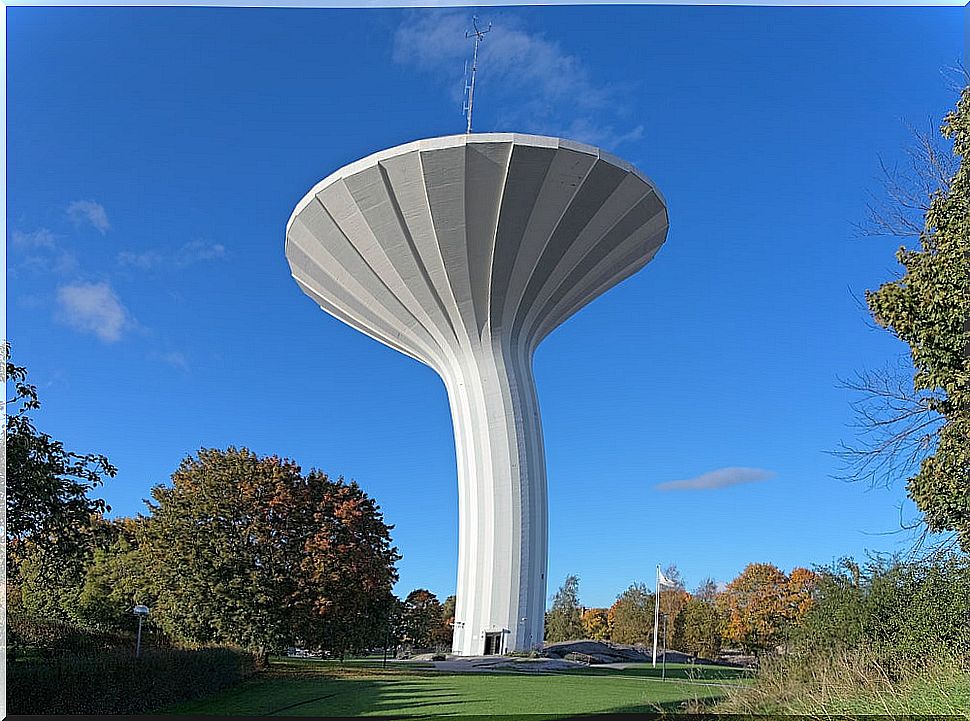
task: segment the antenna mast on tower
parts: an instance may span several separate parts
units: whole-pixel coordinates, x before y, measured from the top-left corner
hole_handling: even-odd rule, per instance
[[[477,69],[477,60],[479,45],[484,39],[484,35],[491,31],[492,25],[490,22],[487,28],[483,30],[479,29],[477,16],[473,16],[473,23],[474,31],[466,31],[465,35],[466,39],[475,37],[470,83],[466,85],[465,90],[467,97],[467,101],[463,109],[467,117],[466,134],[470,134],[472,129],[472,121],[473,103],[475,84]]]

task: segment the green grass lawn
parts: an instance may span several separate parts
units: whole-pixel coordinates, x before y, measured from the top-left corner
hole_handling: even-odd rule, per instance
[[[620,670],[589,668],[559,674],[506,672],[443,673],[432,670],[429,664],[391,664],[383,670],[379,661],[338,662],[288,659],[273,662],[270,669],[245,683],[217,695],[167,708],[166,712],[174,714],[261,715],[306,716],[442,715],[483,716],[537,714],[549,719],[572,714],[617,712],[680,711],[686,704],[712,700],[724,694],[723,684],[746,683],[746,674],[735,669],[667,665],[667,681],[660,680],[660,670],[647,666]]]

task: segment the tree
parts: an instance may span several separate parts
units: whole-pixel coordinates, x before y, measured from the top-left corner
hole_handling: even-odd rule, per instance
[[[608,613],[611,619],[611,639],[617,643],[651,645],[653,640],[655,595],[642,583],[634,583],[618,597]]]
[[[690,598],[690,594],[686,591],[683,577],[676,565],[672,564],[663,569],[663,574],[672,585],[665,585],[658,589],[660,593],[660,612],[667,616],[668,629],[673,629],[676,624],[677,618]],[[661,621],[660,633],[663,631],[663,625]]]
[[[442,605],[442,622],[439,626],[433,633],[433,642],[436,647],[450,649],[453,644],[453,636],[456,607],[456,595],[451,595],[446,598]]]
[[[695,589],[693,597],[709,603],[713,603],[718,593],[717,583],[711,578],[707,578]]]
[[[789,575],[786,593],[786,605],[788,609],[788,620],[792,623],[799,623],[808,612],[814,603],[818,581],[818,576],[814,571],[796,566]]]
[[[674,647],[697,657],[715,660],[721,650],[724,621],[718,610],[712,602],[695,596],[687,601],[682,611],[677,617],[674,626]]]
[[[814,601],[793,636],[806,650],[836,652],[859,648],[880,659],[882,673],[891,672],[902,662],[915,658],[921,661],[940,653],[952,653],[956,659],[970,658],[970,626],[967,622],[967,610],[970,606],[970,555],[945,550],[927,559],[908,561],[892,557],[876,557],[861,565],[849,559],[842,559],[833,565],[817,569]]]
[[[430,648],[436,645],[438,638],[436,634],[440,633],[440,628],[444,625],[443,609],[442,605],[434,594],[425,589],[416,589],[408,595],[403,604],[403,623],[404,639],[417,648]]]
[[[858,405],[868,445],[847,449],[847,457],[856,464],[856,475],[873,479],[887,471],[918,469],[907,481],[907,492],[919,509],[929,532],[955,532],[965,551],[970,549],[970,337],[970,85],[963,88],[956,106],[945,118],[940,132],[953,142],[953,153],[960,163],[951,177],[948,164],[931,151],[922,153],[928,167],[943,171],[930,174],[931,181],[918,186],[928,200],[923,206],[908,193],[891,193],[900,208],[883,224],[892,234],[918,233],[918,248],[900,247],[896,257],[905,270],[901,277],[865,294],[874,320],[909,346],[914,375],[909,389],[892,374],[863,376],[856,387],[864,393]],[[916,207],[926,210],[920,226],[910,220],[904,211]]]
[[[303,476],[296,463],[273,456],[261,458],[247,449],[204,449],[184,459],[172,477],[172,485],[152,488],[151,514],[139,526],[137,541],[144,554],[148,582],[156,600],[152,616],[172,637],[187,641],[232,643],[261,653],[300,642],[340,652],[382,643],[385,635],[399,556],[390,543],[390,532],[376,504],[358,486],[313,470]]]
[[[391,527],[385,523],[378,505],[355,482],[347,483],[341,478],[333,480],[319,470],[310,470],[295,501],[303,499],[305,514],[300,538],[304,539],[295,607],[303,609],[302,637],[313,645],[330,649],[342,655],[346,652],[377,646],[382,643],[393,606],[392,588],[398,577],[395,564],[401,557],[391,543]]]
[[[578,639],[584,635],[579,600],[579,580],[577,576],[571,575],[566,577],[563,584],[554,596],[552,606],[546,617],[545,637],[547,642],[557,642]]]
[[[744,651],[759,653],[769,650],[778,645],[786,626],[786,622],[790,615],[788,604],[789,578],[773,564],[754,563],[748,565],[737,578],[732,581],[718,597],[717,604],[726,621],[724,632],[725,640],[738,644]]]
[[[6,385],[14,387],[8,392],[6,426],[6,544],[8,584],[16,586],[20,579],[20,564],[30,556],[35,581],[52,585],[63,583],[66,570],[78,571],[91,551],[95,524],[109,508],[104,500],[89,497],[89,492],[103,484],[105,478],[114,477],[117,471],[103,454],[82,454],[66,450],[63,443],[36,429],[28,413],[41,408],[36,387],[27,382],[27,369],[11,363],[9,345],[3,344]]]
[[[114,542],[96,549],[85,571],[85,575],[77,599],[76,619],[84,625],[109,630],[123,631],[132,628],[132,608],[139,604],[155,607],[154,599],[145,570],[146,564],[136,540],[140,520],[123,518],[112,523]]]
[[[581,618],[585,637],[590,639],[599,640],[608,640],[610,637],[610,631],[608,615],[608,609],[604,608],[590,608],[583,613]]]

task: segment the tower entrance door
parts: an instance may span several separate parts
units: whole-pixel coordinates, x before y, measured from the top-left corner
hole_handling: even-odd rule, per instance
[[[501,632],[485,632],[485,642],[484,655],[496,655],[501,654],[502,634]]]

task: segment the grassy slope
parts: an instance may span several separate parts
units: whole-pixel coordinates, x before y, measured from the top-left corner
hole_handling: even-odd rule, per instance
[[[379,663],[340,664],[331,662],[291,661],[274,662],[271,670],[239,686],[206,699],[186,703],[166,709],[170,713],[256,715],[329,715],[344,716],[397,714],[430,715],[448,714],[487,715],[541,714],[550,718],[579,713],[680,710],[683,703],[714,698],[724,693],[722,685],[683,682],[689,676],[707,676],[710,681],[731,683],[740,674],[722,669],[696,669],[693,673],[683,666],[668,666],[668,682],[658,679],[659,669],[640,668],[617,671],[596,668],[563,674],[485,673],[456,674],[436,672],[420,664],[381,669]]]
[[[850,655],[843,655],[824,660],[815,658],[810,664],[773,664],[765,666],[752,685],[732,690],[715,710],[725,713],[760,714],[795,714],[816,716],[843,715],[955,716],[970,719],[970,672],[954,661],[920,663],[903,675],[889,673],[877,663]]]

